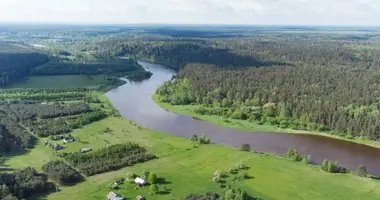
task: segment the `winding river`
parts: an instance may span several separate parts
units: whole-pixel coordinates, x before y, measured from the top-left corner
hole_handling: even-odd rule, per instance
[[[178,114],[172,113],[158,106],[151,98],[157,88],[166,81],[171,79],[175,72],[171,69],[162,65],[139,61],[140,65],[153,73],[151,78],[142,82],[132,83],[128,83],[110,91],[106,95],[112,103],[120,112],[122,116],[138,123],[147,128],[176,135],[183,137],[190,137],[194,134],[206,133],[214,143],[239,147],[244,143],[249,143],[253,149],[262,152],[267,152],[281,154],[285,154],[289,148],[295,148],[299,152],[306,155],[311,155],[312,161],[319,163],[324,159],[335,160],[339,161],[340,165],[351,169],[355,169],[361,164],[366,165],[369,173],[380,176],[380,150],[372,147],[321,136],[296,134],[258,132],[247,132],[234,130],[217,126],[204,121],[195,120],[191,117]]]

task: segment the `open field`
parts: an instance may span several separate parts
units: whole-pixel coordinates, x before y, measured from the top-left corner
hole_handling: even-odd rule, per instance
[[[284,129],[268,124],[264,124],[260,125],[257,123],[246,120],[227,119],[223,117],[214,115],[202,115],[195,113],[195,109],[200,106],[194,105],[170,105],[172,104],[162,102],[159,100],[157,95],[153,95],[152,98],[159,106],[171,112],[175,113],[190,116],[202,120],[209,122],[216,125],[243,131],[256,132],[254,131],[265,132],[292,133],[297,134],[309,134],[320,135],[337,139],[358,143],[380,148],[380,141],[376,141],[364,140],[358,138],[352,139],[347,138],[329,134],[325,132],[309,131],[302,130]]]
[[[131,141],[137,142],[159,157],[158,159],[131,167],[127,167],[120,170],[90,177],[84,182],[72,187],[62,187],[60,192],[51,194],[49,196],[36,199],[52,199],[56,200],[65,199],[103,199],[109,191],[106,186],[112,183],[119,178],[126,178],[128,174],[133,173],[140,174],[145,171],[155,172],[159,177],[164,179],[160,187],[162,191],[163,185],[170,190],[169,194],[149,196],[147,188],[135,189],[134,185],[126,183],[119,188],[116,192],[130,199],[140,194],[151,199],[165,199],[180,198],[190,193],[204,193],[210,191],[220,192],[221,188],[211,180],[215,170],[222,170],[235,167],[240,161],[244,161],[249,168],[246,173],[254,178],[246,180],[232,182],[229,178],[227,183],[245,190],[251,195],[263,199],[376,199],[380,198],[380,191],[376,189],[380,186],[380,182],[372,179],[360,178],[350,174],[342,175],[334,175],[323,172],[315,166],[309,166],[273,156],[242,152],[231,148],[218,145],[195,145],[190,140],[141,128],[125,119],[111,117],[94,123],[72,132],[73,136],[79,138],[79,142],[66,145],[66,151],[76,151],[83,147],[88,147],[96,149],[112,144]],[[48,147],[38,146],[26,155],[12,157],[7,159],[3,164],[11,168],[20,168],[26,165],[39,169],[43,163],[53,158],[52,151]],[[101,132],[106,126],[113,130],[109,133]]]

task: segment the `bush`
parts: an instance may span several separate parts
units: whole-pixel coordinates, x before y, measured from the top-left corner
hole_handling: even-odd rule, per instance
[[[195,141],[194,142],[198,141],[198,136],[196,135],[194,135],[191,137],[191,141]]]
[[[206,135],[202,135],[199,139],[199,143],[202,144],[210,144],[211,142],[211,141]]]
[[[287,157],[287,158],[291,159],[291,160],[299,162],[302,161],[305,156],[298,154],[299,153],[295,150],[297,149],[294,149],[290,148],[289,150],[288,148]]]
[[[150,184],[157,184],[158,180],[157,175],[154,173],[150,173],[149,176],[148,180]]]
[[[251,149],[249,144],[242,144],[241,149],[243,151],[247,151],[248,153]]]
[[[152,184],[151,186],[150,184],[149,190],[150,192],[155,194],[159,192],[159,188],[157,184]]]
[[[331,173],[346,173],[349,171],[346,168],[340,167],[338,162],[332,162],[328,160],[325,159],[322,163],[321,168],[324,171]]]
[[[367,169],[365,165],[361,165],[357,168],[356,172],[359,176],[363,177],[367,177],[368,173],[367,175]]]
[[[245,161],[240,161],[240,162],[237,166],[238,169],[246,169],[247,167],[244,162]]]

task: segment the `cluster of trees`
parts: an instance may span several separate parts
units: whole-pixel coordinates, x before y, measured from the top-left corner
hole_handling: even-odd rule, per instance
[[[5,44],[0,41],[0,87],[3,87],[7,86],[13,82],[17,81],[22,78],[29,75],[30,71],[34,68],[45,63],[49,60],[49,56],[45,54],[34,51],[30,49],[19,47],[17,45],[9,44]]]
[[[288,159],[298,162],[302,162],[306,164],[309,164],[310,162],[310,156],[307,156],[299,154],[296,150],[297,149],[294,149],[290,148],[289,150],[288,148],[287,157]]]
[[[35,145],[36,141],[36,138],[30,134],[25,131],[20,125],[16,123],[5,115],[4,113],[0,112],[0,153],[7,153],[19,151],[23,151],[23,150],[31,148]]]
[[[348,171],[348,169],[347,169],[338,165],[340,164],[336,161],[337,162],[333,162],[325,159],[322,163],[322,165],[320,167],[322,170],[330,173],[347,173]]]
[[[62,89],[5,89],[1,90],[0,95],[0,100],[7,101],[8,103],[12,103],[12,101],[23,100],[35,101],[64,100],[80,100],[86,98],[89,94],[89,90],[88,90],[84,88],[66,88]]]
[[[180,73],[177,78],[164,84],[157,91],[162,101],[177,105],[197,104],[202,106],[196,111],[200,114],[216,115],[238,119],[254,121],[276,125],[282,128],[290,128],[302,130],[335,131],[332,133],[350,137],[360,137],[375,140],[380,138],[380,103],[378,99],[378,92],[380,88],[380,72],[374,68],[366,69],[357,67],[331,66],[301,66],[297,67],[287,66],[253,68],[223,69],[216,66],[197,64],[186,66]]]
[[[150,160],[156,158],[156,156],[147,152],[145,148],[142,147],[135,143],[127,143],[123,144],[117,144],[113,145],[103,148],[91,153],[86,154],[78,153],[69,154],[65,158],[69,163],[80,170],[80,171],[88,176],[101,173],[119,169],[120,168],[133,165],[139,163],[145,162]]]
[[[90,75],[110,73],[129,72],[143,69],[138,64],[136,60],[128,59],[103,60],[87,62],[77,62],[69,60],[65,60],[61,58],[57,58],[51,60],[45,64],[35,68],[31,72],[32,75]]]
[[[93,111],[87,104],[83,103],[78,103],[76,104],[72,104],[67,106],[58,104],[51,104],[53,105],[45,104],[46,105],[40,104],[8,104],[4,106],[0,106],[0,110],[4,111],[10,117],[16,121],[21,121],[28,120],[36,118],[45,119],[75,115]]]
[[[229,186],[221,193],[223,194],[219,194],[214,192],[209,192],[204,195],[189,194],[182,199],[187,200],[221,200],[219,199],[228,200],[247,200],[254,199],[250,196],[244,191],[238,188],[231,188],[231,186]]]
[[[49,178],[57,182],[62,185],[71,185],[79,182],[83,180],[84,177],[77,171],[69,165],[64,162],[65,161],[58,160],[56,161],[51,161],[44,165],[42,167],[43,172],[48,175]]]
[[[13,173],[0,173],[0,199],[5,200],[15,200],[27,198],[31,196],[41,194],[49,191],[55,188],[55,185],[49,182],[47,175],[38,172],[34,169],[29,167]]]

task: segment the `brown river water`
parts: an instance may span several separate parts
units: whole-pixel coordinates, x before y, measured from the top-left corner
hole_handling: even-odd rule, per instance
[[[139,61],[140,65],[153,73],[150,79],[140,82],[131,82],[109,91],[106,95],[112,103],[120,112],[122,116],[147,128],[158,131],[173,134],[182,137],[190,137],[195,134],[200,134],[204,133],[209,136],[212,142],[225,145],[239,147],[244,143],[250,144],[252,149],[262,152],[266,152],[280,154],[285,154],[289,148],[295,148],[300,154],[311,155],[312,162],[321,163],[325,158],[334,161],[339,161],[340,165],[351,169],[355,169],[362,164],[367,166],[368,172],[374,175],[380,176],[380,149],[375,148],[368,146],[335,139],[321,136],[298,134],[277,133],[265,132],[249,132],[241,131],[220,127],[207,122],[194,119],[191,117],[173,113],[166,110],[158,106],[151,98],[157,88],[166,81],[171,79],[176,72],[169,68],[162,65]]]

